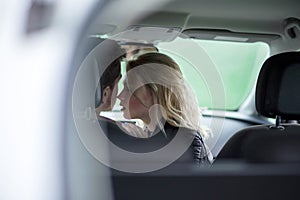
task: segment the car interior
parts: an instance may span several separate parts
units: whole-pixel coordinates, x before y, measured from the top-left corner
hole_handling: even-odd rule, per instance
[[[96,4],[92,10],[83,27],[76,46],[70,74],[66,105],[65,141],[67,144],[65,150],[66,183],[68,190],[68,199],[106,199],[102,191],[109,193],[115,199],[189,199],[195,198],[221,199],[299,199],[298,184],[300,176],[300,96],[298,83],[300,79],[300,1],[292,0],[255,0],[249,1],[195,0],[137,1],[109,1]],[[168,55],[178,62],[184,75],[197,96],[203,117],[201,124],[210,129],[213,135],[205,140],[215,160],[210,166],[200,166],[187,162],[162,163],[158,162],[149,162],[146,157],[135,159],[133,152],[128,160],[126,154],[120,153],[120,162],[112,166],[106,138],[97,133],[101,130],[93,112],[95,105],[95,90],[98,96],[100,91],[96,88],[100,76],[92,69],[84,68],[82,64],[87,52],[108,38],[114,40],[121,45],[132,44],[155,46],[159,52]],[[117,103],[112,111],[102,114],[116,121],[138,123],[124,119]],[[116,136],[119,143],[126,142],[125,138]],[[104,179],[108,183],[104,186],[100,183]],[[120,80],[119,89],[123,87]],[[104,54],[99,56],[104,59]]]
[[[262,115],[267,117],[276,118],[275,124],[264,125],[252,127],[248,127],[236,133],[226,144],[222,149],[217,158],[228,159],[242,159],[248,162],[265,163],[299,163],[299,137],[298,133],[299,125],[296,119],[298,119],[297,112],[299,103],[296,84],[299,64],[299,52],[286,52],[284,53],[277,54],[267,59],[261,69],[257,83],[255,99],[257,111]]]

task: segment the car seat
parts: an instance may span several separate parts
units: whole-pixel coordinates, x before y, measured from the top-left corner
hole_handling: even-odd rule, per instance
[[[286,52],[272,56],[265,61],[262,67],[257,81],[255,101],[257,112],[263,116],[270,118],[276,118],[276,124],[252,126],[238,131],[224,146],[217,157],[216,161],[226,159],[238,159],[253,163],[300,163],[300,125],[298,124],[300,117],[300,52]]]

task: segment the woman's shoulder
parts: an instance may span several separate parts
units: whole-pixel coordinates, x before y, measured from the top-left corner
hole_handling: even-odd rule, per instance
[[[196,163],[201,164],[211,164],[213,161],[213,157],[203,138],[200,133],[196,130],[191,129],[183,127],[179,128],[180,127],[175,127],[169,124],[168,123],[167,127],[172,130],[176,130],[184,135],[188,137],[192,137],[193,138],[192,143],[190,147],[192,149],[193,153],[193,158]]]
[[[177,127],[170,124],[171,123],[166,122],[164,126],[164,130],[168,133],[176,134],[180,132],[181,133],[185,133],[183,134],[189,137],[195,137],[197,139],[202,140],[202,136],[195,130],[184,127]]]
[[[192,137],[192,141],[189,148],[189,152],[192,152],[193,159],[196,163],[201,164],[211,164],[213,161],[213,157],[210,151],[201,135],[195,130],[183,127],[176,127],[168,123],[166,123],[164,127],[167,135],[171,135],[173,137],[177,134],[182,134],[183,138],[182,139],[186,138],[191,138]],[[186,141],[191,141],[190,139]]]
[[[192,145],[194,154],[194,158],[196,162],[201,164],[204,163],[211,164],[213,161],[213,157],[211,152],[208,147],[205,143],[205,142],[201,136],[196,130],[195,133],[194,139]]]

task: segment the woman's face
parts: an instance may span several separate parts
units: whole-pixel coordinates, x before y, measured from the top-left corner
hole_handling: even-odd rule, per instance
[[[123,116],[127,119],[140,119],[145,122],[143,123],[149,124],[150,122],[149,110],[150,108],[153,104],[153,97],[150,90],[147,86],[144,86],[140,87],[133,92],[129,91],[127,84],[127,82],[125,79],[124,84],[124,88],[118,96],[120,100],[120,105],[124,107],[121,109],[123,112]]]

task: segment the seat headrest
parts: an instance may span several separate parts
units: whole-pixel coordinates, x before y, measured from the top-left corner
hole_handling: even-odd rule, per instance
[[[262,67],[257,81],[256,92],[256,108],[259,113],[264,116],[274,118],[278,115],[285,119],[300,119],[300,52],[288,52],[275,55],[267,59],[264,63]]]

